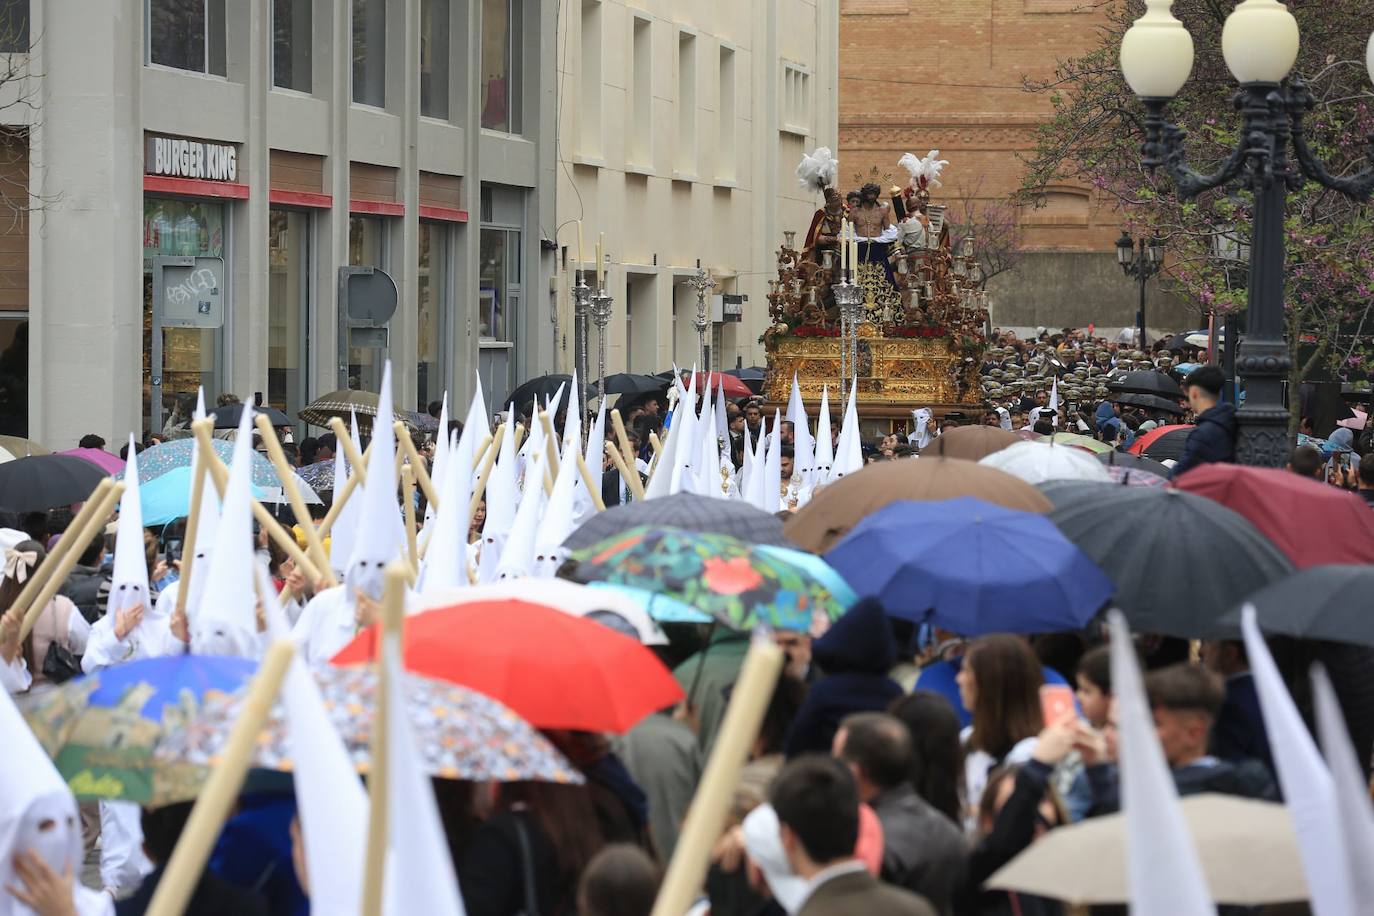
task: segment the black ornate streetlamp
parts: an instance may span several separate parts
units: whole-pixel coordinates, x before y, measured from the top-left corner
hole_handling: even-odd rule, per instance
[[[1147,346],[1145,310],[1146,302],[1146,283],[1159,272],[1163,261],[1163,242],[1157,237],[1141,237],[1137,244],[1124,228],[1116,244],[1118,262],[1126,276],[1136,280],[1138,285],[1138,304],[1136,319],[1139,347],[1143,349]]]
[[[1152,170],[1163,167],[1184,200],[1229,183],[1250,190],[1255,198],[1248,292],[1247,335],[1238,348],[1236,371],[1245,382],[1245,404],[1239,411],[1238,463],[1276,467],[1284,465],[1289,457],[1288,411],[1283,402],[1283,382],[1288,378],[1291,360],[1284,336],[1284,214],[1287,191],[1300,188],[1306,177],[1358,201],[1368,200],[1374,189],[1374,167],[1348,177],[1332,176],[1307,145],[1303,118],[1315,103],[1301,78],[1288,76],[1298,56],[1299,26],[1287,7],[1275,0],[1245,0],[1228,16],[1222,31],[1222,53],[1228,68],[1241,86],[1233,101],[1243,120],[1238,145],[1215,172],[1201,175],[1186,164],[1184,131],[1165,119],[1165,107],[1187,80],[1193,63],[1193,43],[1184,26],[1170,12],[1171,0],[1146,0],[1147,11],[1124,35],[1121,51],[1121,72],[1146,109],[1142,164]],[[1365,60],[1374,75],[1374,37]],[[1374,162],[1374,139],[1371,135],[1371,158]],[[1290,146],[1297,163],[1289,159]]]

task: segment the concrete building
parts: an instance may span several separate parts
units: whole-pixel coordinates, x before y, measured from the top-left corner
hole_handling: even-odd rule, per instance
[[[607,372],[654,373],[676,363],[685,368],[698,362],[697,294],[686,282],[700,263],[715,280],[711,327],[706,341],[713,369],[764,363],[760,335],[767,326],[767,281],[776,275],[776,252],[787,229],[803,237],[819,199],[800,188],[792,173],[803,154],[818,146],[836,147],[838,0],[563,0],[559,29],[559,130],[557,201],[560,267],[558,325],[547,329],[564,372],[576,363],[570,285],[579,263],[577,221],[582,221],[581,267],[592,270],[597,239],[604,232],[608,262],[606,288],[615,300],[606,338]],[[596,373],[597,331],[589,333],[589,366]]]
[[[383,357],[394,361],[397,404],[418,409],[448,389],[461,399],[472,390],[475,367],[496,400],[518,379],[553,367],[550,335],[553,220],[556,0],[101,0],[30,0],[7,12],[25,17],[28,76],[2,87],[33,101],[3,108],[19,149],[3,186],[15,204],[26,181],[33,210],[3,229],[0,340],[10,411],[4,432],[22,431],[53,448],[72,447],[83,432],[99,432],[115,444],[130,430],[157,430],[202,384],[208,394],[255,395],[292,415],[315,396],[346,386],[376,389]],[[394,315],[385,308],[388,281],[377,273],[347,279],[341,268],[385,270],[396,286]]]
[[[850,187],[866,181],[905,185],[908,176],[896,163],[905,151],[921,156],[936,148],[949,163],[935,202],[957,205],[966,197],[976,206],[1010,199],[1021,186],[1025,168],[1017,155],[1031,152],[1034,128],[1050,115],[1049,97],[1025,91],[1024,79],[1051,79],[1058,61],[1084,53],[1097,44],[1102,8],[1075,0],[1032,0],[986,5],[917,3],[913,0],[843,0],[841,11],[840,176]],[[1121,229],[1120,216],[1107,202],[1082,183],[1066,182],[1049,188],[1040,207],[1023,207],[1017,213],[1026,255],[1018,268],[990,282],[994,322],[1008,327],[1085,326],[1114,329],[1135,324],[1137,288],[1117,266],[1114,243]],[[1197,314],[1149,282],[1147,320],[1151,329],[1196,326]]]

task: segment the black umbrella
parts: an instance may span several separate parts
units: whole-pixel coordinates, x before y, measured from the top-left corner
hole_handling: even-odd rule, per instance
[[[671,384],[671,380],[665,381],[654,376],[631,373],[616,373],[606,377],[606,389],[608,394],[628,395],[632,396],[664,392]],[[599,396],[599,385],[595,381],[586,388],[589,397]]]
[[[1095,456],[1101,463],[1110,467],[1120,467],[1151,474],[1167,479],[1170,475],[1170,469],[1158,461],[1148,458],[1116,450],[1096,454]]]
[[[20,458],[0,465],[0,507],[13,512],[41,511],[84,501],[107,475],[105,470],[81,458],[63,455],[45,455]]]
[[[1189,425],[1167,431],[1153,440],[1142,452],[1143,456],[1159,461],[1170,459],[1178,459],[1182,454],[1193,427]]]
[[[1156,395],[1171,399],[1181,398],[1180,386],[1177,381],[1166,373],[1154,370],[1132,370],[1112,379],[1106,385],[1112,393],[1126,393]]]
[[[726,370],[724,374],[732,375],[738,378],[756,394],[761,394],[766,376],[766,368],[755,366],[743,368]]]
[[[1069,539],[1090,556],[1116,585],[1115,603],[1124,611],[1133,630],[1188,638],[1217,636],[1219,619],[1253,592],[1290,574],[1293,567],[1286,557],[1244,517],[1206,498],[1172,488],[1132,487],[1092,482],[1064,481],[1045,484],[1040,488],[1055,506],[1049,517]]]
[[[234,429],[238,428],[244,406],[241,402],[221,406],[210,412],[209,416],[214,419],[214,429]],[[283,412],[269,406],[254,408],[254,415],[262,414],[267,416],[273,427],[289,427],[294,425],[293,421]]]
[[[525,381],[505,398],[506,404],[514,404],[517,413],[523,412],[524,408],[537,400],[541,406],[555,395],[560,387],[566,388],[572,381],[571,376],[566,374],[549,374]]]
[[[1191,345],[1187,343],[1187,333],[1180,333],[1169,336],[1161,341],[1163,349],[1170,352],[1180,352],[1188,349]]]
[[[622,531],[641,525],[675,527],[692,531],[726,534],[751,543],[792,547],[782,534],[782,522],[774,516],[741,501],[719,499],[686,493],[681,493],[670,496],[632,503],[598,513],[571,534],[563,544],[570,549],[579,549],[591,546]]]
[[[1267,633],[1309,639],[1316,639],[1374,647],[1374,616],[1370,612],[1370,600],[1374,593],[1374,567],[1366,565],[1331,565],[1312,567],[1276,581],[1249,596],[1245,602],[1255,605],[1259,627]],[[1236,639],[1240,631],[1241,609],[1237,606],[1217,623]]]
[[[1109,395],[1108,400],[1125,405],[1139,407],[1151,412],[1161,412],[1179,416],[1185,415],[1184,409],[1175,401],[1163,396],[1128,392],[1126,393],[1113,393]]]

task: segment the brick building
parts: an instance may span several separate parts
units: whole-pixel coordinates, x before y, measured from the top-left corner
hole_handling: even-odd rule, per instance
[[[1096,40],[1097,8],[1081,0],[994,0],[986,4],[918,2],[914,0],[842,0],[840,30],[840,173],[845,188],[873,180],[885,188],[908,180],[896,161],[907,151],[923,156],[932,148],[950,162],[935,198],[958,211],[961,198],[972,197],[975,203],[1008,199],[1020,186],[1024,169],[1016,154],[1030,150],[1034,126],[1049,114],[1049,99],[1023,89],[1023,78],[1041,79],[1051,76],[1057,61],[1085,52]],[[1043,206],[1018,211],[1026,256],[1017,268],[990,283],[994,322],[1007,327],[1086,326],[1114,329],[1135,323],[1136,289],[1116,265],[1114,242],[1120,231],[1119,215],[1082,185],[1067,183],[1050,188]],[[1159,292],[1151,281],[1146,315],[1150,329],[1181,328],[1198,320],[1183,303]]]

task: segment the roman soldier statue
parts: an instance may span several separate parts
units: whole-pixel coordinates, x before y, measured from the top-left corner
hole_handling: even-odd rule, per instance
[[[804,155],[796,170],[801,187],[823,194],[824,204],[814,215],[806,235],[802,252],[802,257],[818,264],[823,264],[822,251],[838,252],[838,241],[844,216],[843,203],[835,187],[838,165],[829,148],[821,147],[809,155]]]

